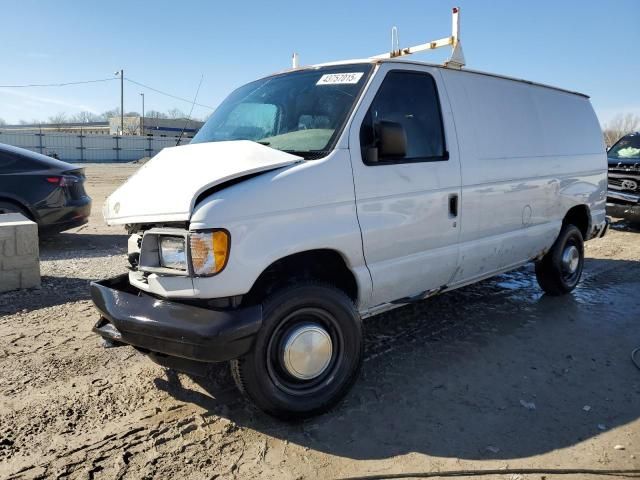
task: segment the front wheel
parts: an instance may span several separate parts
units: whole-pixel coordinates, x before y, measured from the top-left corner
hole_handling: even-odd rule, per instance
[[[319,414],[331,408],[345,395],[356,380],[363,359],[363,342],[361,320],[351,299],[341,291],[327,284],[306,282],[276,292],[263,302],[263,325],[256,338],[253,350],[242,358],[231,362],[231,371],[238,387],[262,410],[277,417],[287,419],[308,417]]]
[[[547,294],[557,296],[571,292],[577,285],[581,277],[584,261],[584,246],[582,234],[576,226],[569,224],[563,227],[556,241],[549,252],[534,266],[539,285]]]

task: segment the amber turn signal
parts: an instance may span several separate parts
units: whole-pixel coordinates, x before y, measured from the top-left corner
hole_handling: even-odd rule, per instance
[[[193,271],[196,276],[209,276],[214,275],[222,271],[226,265],[229,256],[230,238],[229,233],[225,230],[215,230],[203,232],[194,232],[190,234],[190,254]]]

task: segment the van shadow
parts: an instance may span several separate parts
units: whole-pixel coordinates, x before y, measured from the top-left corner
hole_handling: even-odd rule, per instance
[[[434,456],[471,459],[507,459],[527,457],[570,446],[640,418],[638,373],[627,357],[640,337],[640,328],[633,313],[638,308],[637,297],[640,262],[588,259],[582,285],[567,297],[549,297],[540,293],[531,266],[366,320],[366,349],[363,374],[348,397],[330,413],[299,423],[280,422],[260,412],[236,393],[226,365],[213,366],[209,378],[183,377],[169,370],[167,379],[157,378],[155,384],[179,400],[193,403],[243,426],[308,448],[353,459],[382,459],[414,451]]]
[[[56,260],[86,258],[93,258],[126,253],[128,236],[124,234],[102,234],[65,232],[57,234],[42,236],[40,239],[40,260]]]

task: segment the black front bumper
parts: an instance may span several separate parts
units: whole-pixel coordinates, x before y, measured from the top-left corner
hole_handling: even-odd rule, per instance
[[[607,215],[618,218],[622,218],[635,223],[640,223],[640,204],[625,204],[609,202],[606,206]]]
[[[254,306],[231,310],[213,310],[157,298],[146,294],[130,286],[127,274],[110,279],[91,283],[91,298],[102,316],[92,330],[105,339],[112,342],[128,344],[148,351],[203,362],[215,362],[235,359],[249,352],[252,346],[254,337],[262,325],[262,306]]]

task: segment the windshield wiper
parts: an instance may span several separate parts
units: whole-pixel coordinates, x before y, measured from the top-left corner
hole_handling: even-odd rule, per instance
[[[282,149],[283,152],[302,157],[306,160],[312,160],[321,158],[327,155],[331,151],[327,150],[314,150],[304,151],[294,150],[290,150]]]

